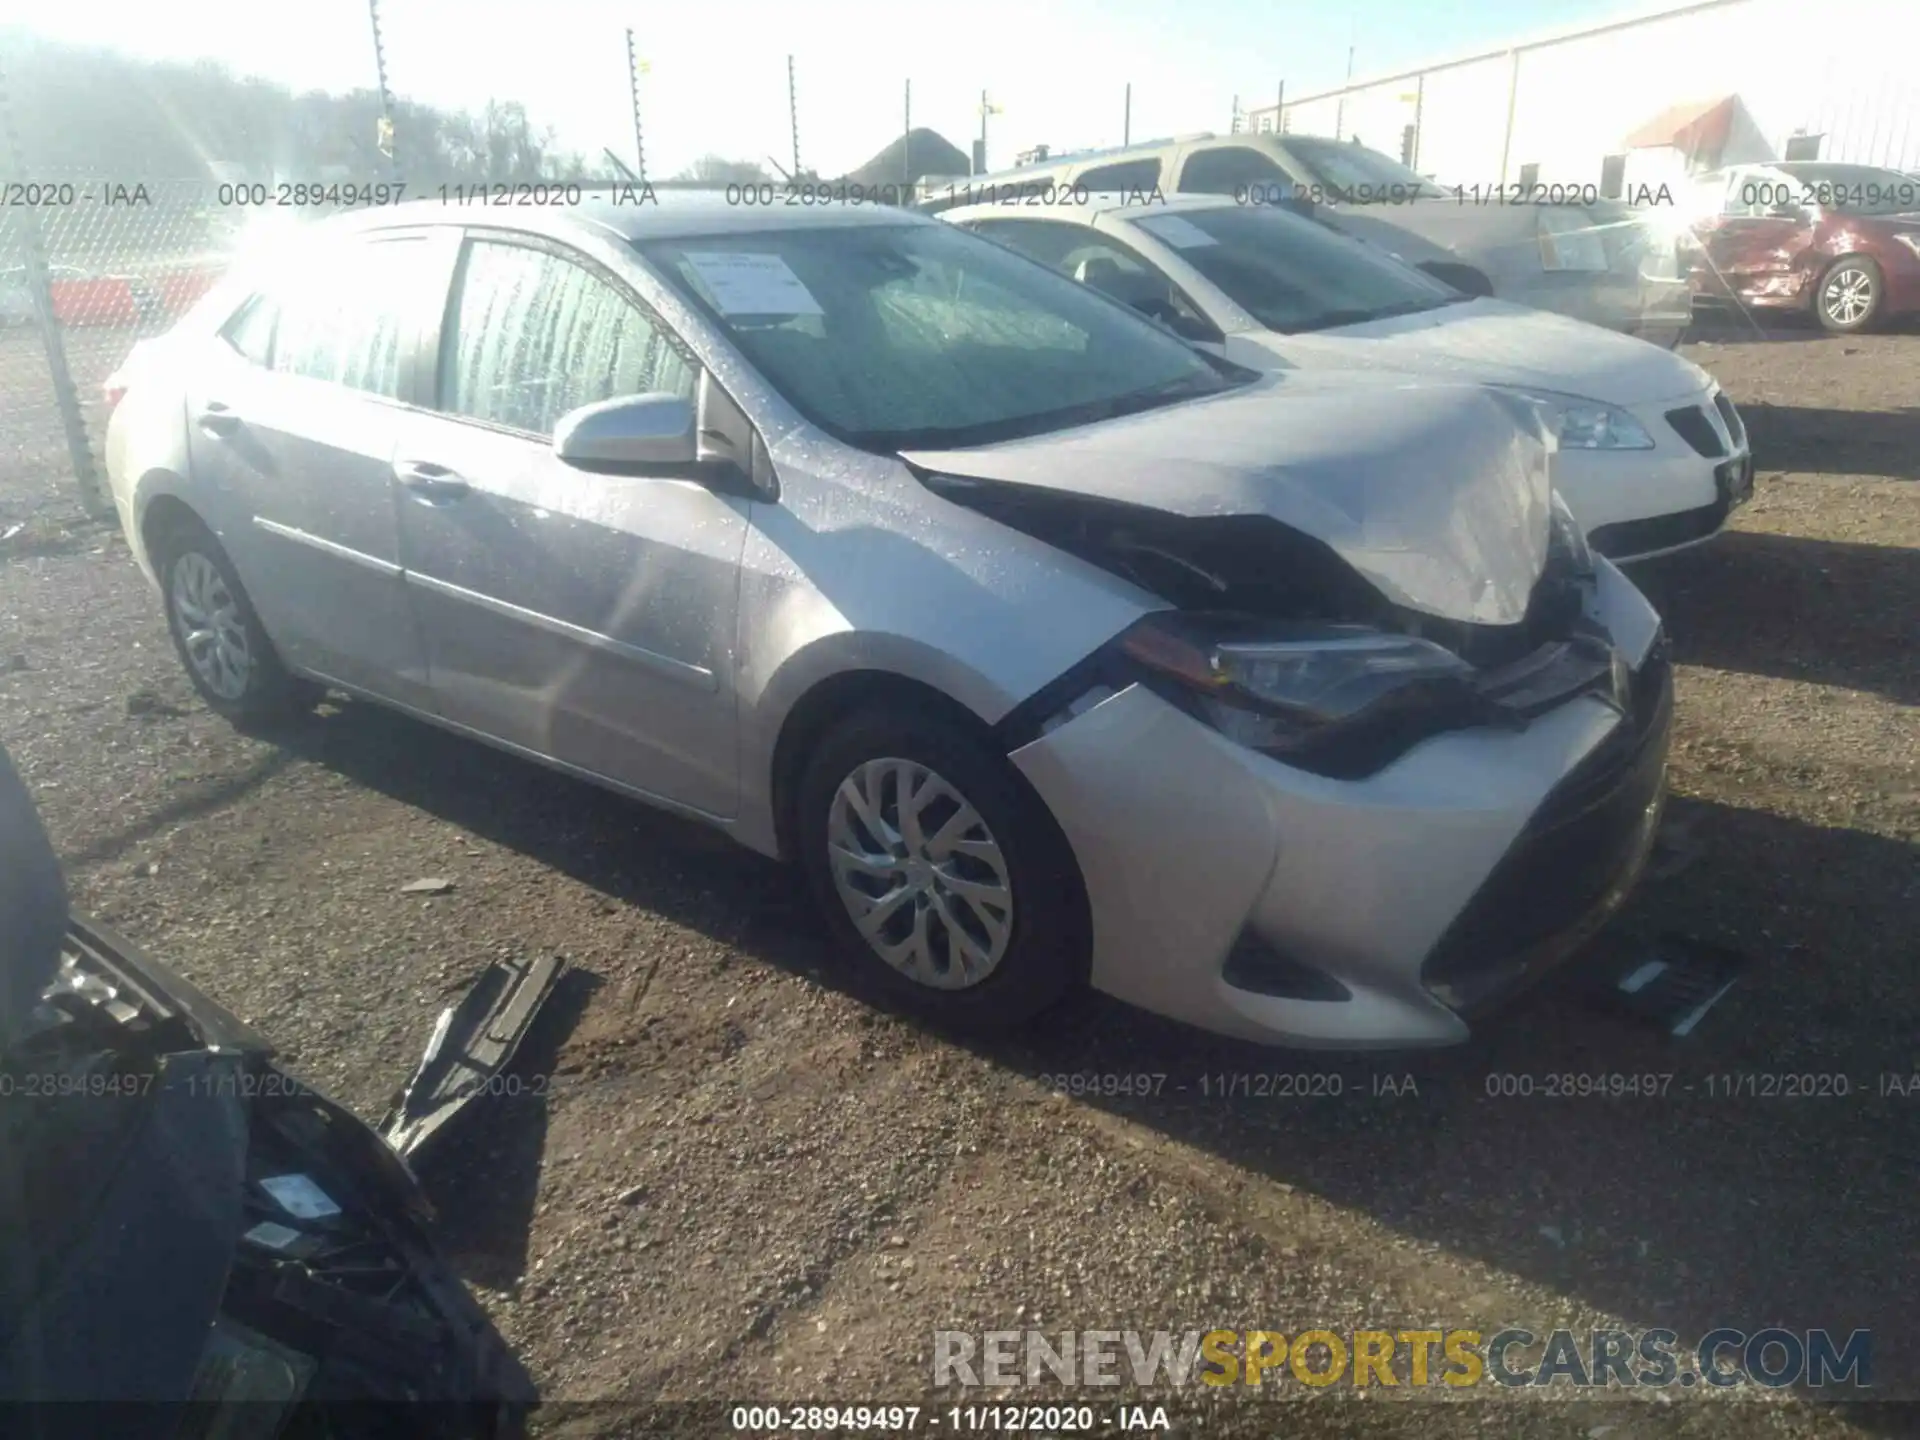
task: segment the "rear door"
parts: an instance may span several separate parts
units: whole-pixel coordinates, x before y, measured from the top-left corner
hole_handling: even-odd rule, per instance
[[[708,816],[731,816],[738,798],[733,663],[739,566],[751,502],[719,495],[692,480],[587,474],[556,459],[550,439],[561,416],[582,405],[621,395],[665,392],[693,400],[700,371],[690,352],[620,276],[585,254],[531,235],[476,229],[448,241],[461,247],[440,334],[433,410],[410,417],[392,465],[399,480],[401,561],[425,635],[436,701],[444,717],[499,740]]]
[[[191,463],[197,489],[271,635],[291,665],[415,707],[429,703],[424,655],[400,574],[392,472],[393,452],[405,420],[420,325],[432,309],[426,278],[429,243],[423,230],[340,236],[321,249],[302,248],[243,306],[194,370],[187,389]]]

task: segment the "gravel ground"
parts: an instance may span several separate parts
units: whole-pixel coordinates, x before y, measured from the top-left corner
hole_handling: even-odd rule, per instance
[[[1761,466],[1756,500],[1714,546],[1642,570],[1677,642],[1679,723],[1663,862],[1598,949],[1626,955],[1637,937],[1673,929],[1741,950],[1753,968],[1685,1042],[1595,1007],[1570,977],[1485,1039],[1445,1055],[1355,1061],[1253,1051],[1088,998],[1016,1042],[960,1044],[878,1013],[845,991],[789,876],[720,838],[360,704],[330,707],[274,745],[238,736],[198,706],[168,647],[157,604],[116,536],[63,515],[58,472],[16,462],[0,473],[0,563],[0,734],[37,794],[81,906],[125,931],[271,1034],[303,1076],[376,1119],[424,1046],[434,1015],[495,955],[560,954],[573,974],[518,1068],[520,1093],[489,1101],[430,1179],[464,1273],[557,1402],[568,1434],[616,1434],[659,1398],[910,1403],[928,1392],[934,1330],[1500,1327],[1873,1328],[1879,1393],[1920,1396],[1920,1361],[1905,1323],[1920,1275],[1920,1097],[1881,1096],[1882,1076],[1920,1073],[1920,711],[1920,410],[1920,338],[1782,334],[1690,346],[1746,409]],[[1814,1436],[1911,1434],[1903,1413],[1687,1391],[1574,1405],[1513,1395],[1397,1406],[1334,1390],[1292,1401],[1238,1391],[1167,1399],[1181,1433]],[[1489,1076],[1651,1071],[1674,1075],[1665,1097],[1611,1100],[1490,1097]],[[1204,1075],[1305,1071],[1340,1076],[1341,1098],[1209,1098]],[[1722,1097],[1717,1075],[1845,1075],[1845,1098]],[[1154,1096],[1060,1097],[1041,1077],[1066,1072],[1164,1075]],[[454,882],[440,897],[400,893],[428,875]]]

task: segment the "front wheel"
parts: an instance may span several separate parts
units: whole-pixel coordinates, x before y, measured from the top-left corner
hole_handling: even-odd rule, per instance
[[[1870,328],[1878,318],[1884,294],[1883,276],[1877,264],[1866,256],[1845,256],[1824,271],[1815,293],[1815,312],[1822,326],[1829,331],[1839,333],[1856,333]]]
[[[1070,848],[1050,814],[1007,760],[957,721],[930,709],[906,707],[858,713],[831,729],[808,759],[799,788],[796,832],[809,882],[837,942],[867,980],[902,1008],[929,1020],[971,1029],[1007,1029],[1029,1020],[1056,1002],[1085,974],[1088,947],[1084,894]]]
[[[170,635],[189,678],[209,707],[239,727],[260,726],[284,720],[316,703],[318,687],[286,671],[224,549],[204,525],[182,522],[155,544],[155,570],[161,583]]]

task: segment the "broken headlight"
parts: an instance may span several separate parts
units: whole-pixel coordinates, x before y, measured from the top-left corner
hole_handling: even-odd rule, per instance
[[[1498,719],[1473,684],[1476,670],[1455,654],[1427,640],[1353,625],[1280,623],[1240,617],[1160,611],[1138,623],[1120,639],[1119,649],[1155,690],[1235,742],[1313,771],[1345,778],[1371,773],[1417,740],[1462,724]]]

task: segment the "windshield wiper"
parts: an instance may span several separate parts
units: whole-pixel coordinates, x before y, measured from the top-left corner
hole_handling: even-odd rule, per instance
[[[1473,298],[1463,294],[1455,298],[1437,298],[1402,302],[1374,309],[1349,308],[1323,312],[1300,324],[1293,326],[1288,333],[1305,333],[1420,313]]]

